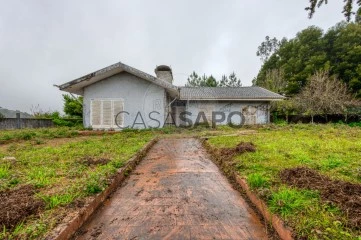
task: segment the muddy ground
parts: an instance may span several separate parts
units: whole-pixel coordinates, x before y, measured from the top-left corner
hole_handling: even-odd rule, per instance
[[[223,148],[219,149],[219,155],[224,157],[225,158],[232,158],[233,156],[247,152],[255,152],[256,150],[256,149],[255,145],[251,142],[240,142],[236,147],[232,148]]]
[[[45,205],[43,201],[39,199],[35,198],[34,194],[36,193],[34,187],[30,185],[26,185],[19,188],[0,192],[0,225],[4,226],[8,229],[12,229],[18,224],[25,220],[28,216],[33,215],[39,214],[43,210]]]
[[[83,164],[89,166],[104,165],[108,163],[109,161],[110,163],[110,159],[106,158],[96,158],[88,156],[86,157],[85,157],[79,161],[78,162],[78,163]]]
[[[286,169],[280,172],[280,176],[283,182],[287,184],[295,187],[318,191],[319,191],[322,200],[329,203],[333,204],[337,206],[343,211],[344,211],[348,219],[350,226],[351,226],[357,229],[361,229],[361,185],[343,181],[337,180],[333,180],[326,176],[322,175],[316,171],[305,167],[297,167],[299,168]]]

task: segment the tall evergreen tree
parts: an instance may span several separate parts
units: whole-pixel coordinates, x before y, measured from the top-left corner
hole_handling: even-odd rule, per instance
[[[241,87],[242,85],[240,79],[239,80],[234,72],[232,72],[228,77],[225,75],[224,74],[219,82],[219,86],[222,87]]]
[[[198,74],[193,71],[192,73],[187,79],[186,87],[241,87],[242,85],[240,79],[239,80],[234,72],[232,72],[228,77],[225,75],[222,76],[221,80],[218,81],[213,75],[208,76],[204,74],[200,77]]]

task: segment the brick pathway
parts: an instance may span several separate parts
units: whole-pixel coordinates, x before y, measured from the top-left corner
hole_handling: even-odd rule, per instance
[[[234,190],[216,166],[209,159],[205,151],[197,140],[189,138],[190,139],[164,139],[159,141],[151,150],[128,179],[80,231],[83,235],[78,236],[77,239],[267,239],[265,229],[258,218],[238,192]]]

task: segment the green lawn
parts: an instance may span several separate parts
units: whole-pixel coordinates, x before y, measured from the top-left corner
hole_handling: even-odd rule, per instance
[[[256,134],[239,136],[221,136],[210,138],[209,142],[211,146],[216,148],[233,147],[242,141],[247,142],[252,142],[256,145],[257,151],[252,153],[246,153],[235,157],[235,169],[241,177],[245,177],[252,189],[265,199],[272,211],[280,215],[296,232],[298,237],[307,236],[311,239],[353,239],[360,235],[360,230],[352,229],[347,226],[346,215],[335,206],[321,202],[318,192],[290,187],[282,183],[278,173],[283,169],[304,166],[314,169],[333,179],[338,179],[355,183],[361,183],[361,128],[344,125],[315,125],[297,124],[284,126],[271,126],[260,128]]]
[[[127,132],[111,135],[85,137],[77,139],[70,139],[59,144],[35,143],[29,140],[18,143],[10,143],[0,148],[0,160],[4,158],[15,157],[16,160],[1,160],[0,165],[0,191],[17,188],[24,185],[33,185],[38,191],[36,198],[43,200],[45,204],[45,211],[38,217],[30,217],[10,231],[4,228],[0,234],[0,238],[41,238],[47,232],[54,227],[60,216],[65,210],[65,206],[102,191],[107,185],[111,176],[133,155],[155,136],[151,131],[137,132]],[[73,130],[53,129],[42,129],[44,130],[7,131],[1,132],[0,136],[22,134],[33,132],[38,136],[47,136],[51,133],[62,131],[68,132]]]
[[[30,129],[8,130],[1,130],[0,133],[0,144],[5,143],[12,141],[26,140],[32,140],[40,142],[41,141],[45,139],[63,138],[67,137],[65,138],[75,137],[79,135],[78,130],[81,128],[71,127],[55,127],[53,128]]]

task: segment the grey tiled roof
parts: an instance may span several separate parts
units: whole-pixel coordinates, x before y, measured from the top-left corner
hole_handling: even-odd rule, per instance
[[[183,100],[214,100],[236,99],[243,100],[241,99],[248,100],[258,99],[263,100],[271,100],[284,99],[285,97],[260,87],[180,87],[180,99]]]
[[[141,71],[137,69],[125,64],[120,62],[114,64],[84,76],[63,84],[59,86],[57,86],[60,90],[65,91],[72,93],[83,95],[83,88],[96,82],[104,79],[110,76],[124,71],[162,87],[168,90],[174,94],[172,95],[178,95],[178,89],[170,83],[168,82]]]

